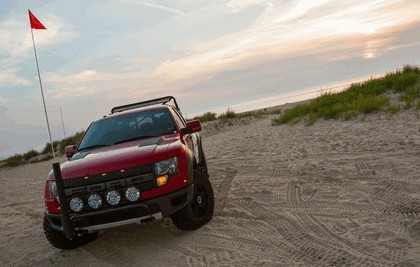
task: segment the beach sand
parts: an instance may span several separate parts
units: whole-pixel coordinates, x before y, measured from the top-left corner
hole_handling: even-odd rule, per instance
[[[416,266],[420,266],[420,117],[412,110],[405,110],[389,118],[383,113],[361,116],[351,121],[318,121],[313,126],[295,125],[270,126],[273,115],[238,121],[230,126],[211,122],[203,125],[203,142],[215,195],[215,214],[210,223],[195,231],[181,231],[174,226],[170,219],[102,231],[96,241],[72,251],[61,251],[52,247],[44,237],[42,223],[44,209],[43,194],[46,176],[53,161],[31,164],[15,168],[0,168],[1,193],[0,198],[0,266],[189,266]]]

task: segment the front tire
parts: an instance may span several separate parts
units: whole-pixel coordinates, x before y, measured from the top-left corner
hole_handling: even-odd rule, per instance
[[[206,159],[202,146],[201,139],[200,142],[199,150],[200,156],[200,163],[199,161],[197,168],[198,166],[198,171],[204,174],[208,178],[209,178],[208,169]]]
[[[207,175],[197,170],[194,170],[194,193],[192,201],[186,206],[182,209],[171,216],[173,222],[179,229],[184,230],[194,230],[199,228],[207,223],[212,219],[214,208],[214,196],[212,187]]]
[[[44,233],[48,241],[55,247],[59,249],[66,250],[71,250],[76,248],[87,244],[95,240],[98,236],[98,232],[92,233],[76,236],[71,240],[67,239],[65,234],[56,230],[52,228],[46,216],[44,216],[43,225]]]

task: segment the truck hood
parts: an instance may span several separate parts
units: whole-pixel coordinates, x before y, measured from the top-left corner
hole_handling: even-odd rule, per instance
[[[154,162],[178,155],[182,144],[179,135],[174,134],[166,136],[133,141],[112,146],[83,151],[76,153],[70,160],[60,165],[63,179],[73,178],[87,176],[94,174],[105,173],[111,171],[145,164]],[[52,170],[49,174],[49,179],[55,179]]]

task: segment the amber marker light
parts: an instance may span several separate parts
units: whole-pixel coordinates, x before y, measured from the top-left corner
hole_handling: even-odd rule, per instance
[[[157,184],[159,186],[161,186],[166,185],[167,181],[167,177],[165,174],[164,176],[160,176],[156,178]]]
[[[89,176],[85,176],[84,179],[84,180],[88,180],[89,178]]]
[[[123,169],[119,171],[121,172],[119,173],[124,173],[125,171],[125,169]]]
[[[102,176],[106,176],[108,174],[104,173],[103,172]]]

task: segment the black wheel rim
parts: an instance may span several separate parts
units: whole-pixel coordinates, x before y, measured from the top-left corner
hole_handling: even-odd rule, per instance
[[[204,186],[200,185],[201,184],[197,184],[195,185],[194,196],[191,205],[193,211],[195,215],[199,217],[203,216],[206,212],[207,211],[208,201],[207,194],[205,189]]]

